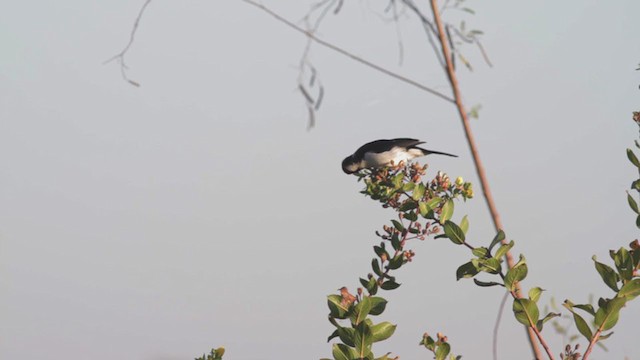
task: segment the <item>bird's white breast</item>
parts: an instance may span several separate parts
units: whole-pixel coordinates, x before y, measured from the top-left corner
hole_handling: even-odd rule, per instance
[[[389,165],[392,161],[397,165],[402,161],[406,162],[405,163],[414,158],[422,155],[421,151],[414,149],[409,149],[407,152],[406,149],[395,147],[390,150],[385,152],[377,153],[365,153],[364,158],[366,163],[366,167],[378,167],[385,166]]]

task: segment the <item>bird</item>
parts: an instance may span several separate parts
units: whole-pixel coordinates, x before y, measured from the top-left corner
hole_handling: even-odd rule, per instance
[[[347,174],[352,174],[367,168],[378,168],[388,166],[392,163],[398,164],[402,161],[406,162],[415,158],[432,154],[439,154],[454,157],[458,157],[452,154],[424,149],[417,145],[426,143],[417,139],[407,138],[397,138],[393,139],[383,139],[370,142],[365,144],[359,148],[351,155],[345,158],[342,163],[342,169]]]

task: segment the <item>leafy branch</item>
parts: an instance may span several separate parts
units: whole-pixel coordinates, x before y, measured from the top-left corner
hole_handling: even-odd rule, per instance
[[[422,182],[428,166],[414,164],[406,166],[402,162],[396,166],[375,170],[365,170],[358,175],[359,181],[364,181],[365,189],[361,192],[373,200],[380,202],[384,208],[390,208],[396,211],[398,219],[392,219],[389,225],[385,225],[376,234],[382,241],[373,247],[376,256],[371,263],[371,272],[365,277],[359,279],[361,285],[354,296],[346,287],[342,287],[339,294],[328,295],[329,321],[336,328],[327,341],[339,338],[340,342],[333,345],[332,352],[335,359],[389,359],[389,353],[379,357],[374,356],[372,347],[374,343],[385,340],[394,334],[396,326],[388,322],[374,323],[369,316],[381,316],[387,305],[387,300],[380,296],[376,296],[380,290],[388,291],[397,289],[401,285],[391,273],[414,260],[415,252],[408,248],[409,243],[416,240],[421,241],[427,237],[441,232],[443,226],[453,214],[455,198],[465,200],[473,196],[472,185],[459,178],[453,183],[446,174],[438,173],[433,180]],[[436,359],[444,359],[449,355],[450,347],[441,337],[436,341],[430,341],[428,336],[420,343],[436,353]]]

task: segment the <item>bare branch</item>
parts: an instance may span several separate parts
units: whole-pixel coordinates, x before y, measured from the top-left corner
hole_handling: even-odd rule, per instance
[[[452,59],[453,55],[449,48],[449,44],[446,35],[437,4],[437,0],[430,0],[431,7],[438,30],[439,41],[442,51],[442,55],[446,63],[445,69],[454,95],[455,104],[462,122],[464,130],[484,196],[492,218],[496,232],[500,230],[504,229],[491,192],[488,181],[471,128],[468,115],[465,109],[458,83],[457,76],[453,68]],[[536,341],[536,337],[540,340],[548,354],[551,360],[554,356],[550,353],[539,332],[535,328],[535,323],[532,327],[527,327],[527,331],[531,347],[534,354],[537,359],[541,359],[541,352]],[[512,253],[508,252],[505,255],[509,269],[513,268],[514,264]],[[517,297],[521,296],[521,287],[519,281],[513,294]],[[507,243],[505,238],[502,243]]]
[[[120,66],[121,74],[124,80],[137,87],[141,85],[127,77],[126,72],[127,68],[125,61],[125,56],[134,42],[136,33],[141,19],[147,7],[152,0],[145,0],[145,1],[138,14],[135,21],[131,31],[129,41],[126,45],[121,52],[115,55],[109,59],[103,62],[103,65],[113,61],[117,61]]]
[[[369,61],[333,44],[323,40],[306,30],[296,25],[263,5],[251,0],[241,0],[255,7],[256,7],[272,16],[279,21],[310,38],[321,45],[350,58],[355,61],[389,76],[427,92],[449,102],[454,103],[454,99],[448,96],[426,86],[416,81],[391,71],[381,66],[375,64]]]

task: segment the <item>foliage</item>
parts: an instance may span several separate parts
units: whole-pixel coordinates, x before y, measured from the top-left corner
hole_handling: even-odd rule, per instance
[[[203,354],[202,357],[195,358],[195,360],[222,360],[222,356],[224,355],[225,351],[224,347],[220,347],[216,349],[215,348],[211,350],[210,354]]]
[[[371,263],[371,272],[359,280],[360,286],[353,295],[346,286],[339,289],[339,294],[328,295],[329,321],[335,328],[328,341],[336,340],[332,347],[333,360],[394,360],[390,353],[374,356],[373,344],[391,338],[397,326],[389,321],[374,322],[373,318],[382,315],[389,302],[379,293],[398,289],[401,284],[392,272],[411,262],[416,254],[408,245],[431,236],[435,239],[449,239],[452,244],[468,248],[472,257],[457,268],[456,275],[458,280],[472,278],[475,284],[481,287],[502,287],[512,296],[512,310],[516,321],[532,329],[547,352],[549,359],[555,359],[541,333],[546,322],[562,315],[555,312],[540,313],[538,303],[544,290],[540,287],[532,287],[526,295],[518,293],[516,284],[525,280],[528,273],[528,265],[524,255],[520,255],[519,260],[511,269],[503,265],[504,255],[516,246],[513,240],[508,241],[504,232],[500,231],[484,246],[472,246],[467,239],[469,221],[465,215],[456,223],[453,218],[456,201],[465,201],[473,197],[472,185],[458,177],[453,183],[448,176],[440,172],[431,180],[423,181],[427,170],[427,165],[401,163],[380,169],[364,170],[357,174],[357,179],[365,184],[361,193],[395,212],[396,216],[376,234],[380,241],[373,249],[375,255]],[[600,297],[596,303],[576,304],[567,299],[562,305],[568,310],[577,330],[589,342],[583,356],[579,351],[579,344],[566,346],[560,354],[561,359],[576,360],[588,358],[594,346],[613,335],[612,330],[619,320],[626,304],[640,295],[640,242],[636,239],[627,246],[608,252],[613,265],[601,262],[593,255],[594,266],[603,283],[614,293],[608,297]],[[458,360],[462,357],[452,354],[448,338],[439,332],[435,338],[425,333],[420,342],[438,360]],[[640,229],[640,212],[637,200],[640,195],[640,162],[633,150],[627,148],[627,156],[639,175],[631,184],[626,200],[636,217],[636,224]],[[195,360],[221,360],[225,348],[219,348]],[[640,126],[640,117],[634,115],[634,119]],[[636,147],[640,149],[640,143],[636,142]],[[557,330],[560,325],[553,323]],[[566,334],[566,327],[561,331]]]
[[[446,174],[438,173],[431,181],[422,182],[428,166],[398,164],[387,168],[362,171],[358,176],[358,181],[364,181],[365,187],[362,193],[398,214],[376,234],[382,241],[373,247],[376,256],[371,263],[372,272],[360,280],[361,286],[353,296],[345,286],[340,289],[340,294],[328,295],[329,320],[336,328],[328,340],[339,339],[333,346],[333,359],[389,359],[389,353],[377,358],[372,351],[373,344],[389,338],[397,326],[387,322],[374,323],[370,317],[381,315],[389,302],[378,294],[379,290],[395,290],[401,285],[391,273],[412,261],[415,251],[406,248],[410,240],[423,240],[432,234],[435,239],[446,238],[456,245],[468,247],[473,257],[458,267],[456,274],[458,280],[472,278],[479,287],[502,287],[512,296],[512,312],[516,320],[534,331],[550,359],[554,358],[541,333],[547,321],[562,315],[556,312],[540,313],[538,303],[544,290],[540,287],[532,287],[526,295],[518,293],[516,284],[525,280],[528,273],[528,265],[524,255],[520,255],[518,262],[511,269],[503,264],[504,255],[516,245],[513,240],[508,241],[504,232],[500,231],[484,246],[471,246],[466,236],[469,225],[466,215],[458,223],[453,220],[455,200],[465,201],[473,196],[472,185],[459,178],[453,183]],[[565,299],[563,306],[571,313],[577,329],[589,343],[584,358],[586,359],[595,344],[608,338],[613,334],[610,330],[615,326],[626,303],[640,295],[640,245],[636,239],[629,246],[610,251],[613,267],[593,258],[595,269],[604,283],[615,293],[611,298],[599,298],[596,306],[589,304],[577,304]],[[439,333],[435,339],[425,333],[420,344],[433,353],[436,359],[460,359],[450,353],[451,348],[446,337]],[[564,359],[580,359],[579,344],[572,348],[568,345],[559,356]],[[640,228],[640,210],[633,194],[627,194],[627,200],[637,219],[636,224]],[[631,163],[640,171],[640,162],[633,151],[629,149],[627,155]],[[640,193],[640,178],[630,185],[637,198]],[[591,320],[585,320],[585,313]]]
[[[358,179],[364,182],[365,188],[362,193],[374,200],[380,202],[384,208],[390,208],[396,211],[398,218],[390,220],[390,225],[385,225],[376,234],[382,241],[373,247],[375,255],[371,263],[371,272],[366,277],[360,278],[361,287],[357,289],[356,295],[351,294],[346,287],[340,288],[340,294],[328,295],[329,321],[336,328],[327,340],[339,339],[333,346],[333,359],[390,359],[388,353],[377,358],[373,352],[373,344],[386,339],[393,335],[397,326],[386,321],[375,323],[371,317],[383,314],[388,301],[381,296],[377,296],[381,290],[390,291],[398,288],[400,284],[391,273],[412,261],[415,252],[408,248],[408,243],[417,240],[424,240],[427,236],[449,231],[456,231],[463,233],[461,229],[451,230],[448,224],[454,209],[454,200],[459,199],[466,200],[473,196],[472,184],[464,182],[460,177],[452,183],[447,175],[440,173],[432,180],[423,182],[427,167],[416,164],[408,165],[401,163],[395,166],[372,170],[365,170],[358,174]],[[450,354],[450,348],[444,337],[439,336],[437,342],[427,336],[421,343],[435,354],[436,359],[444,359]]]

